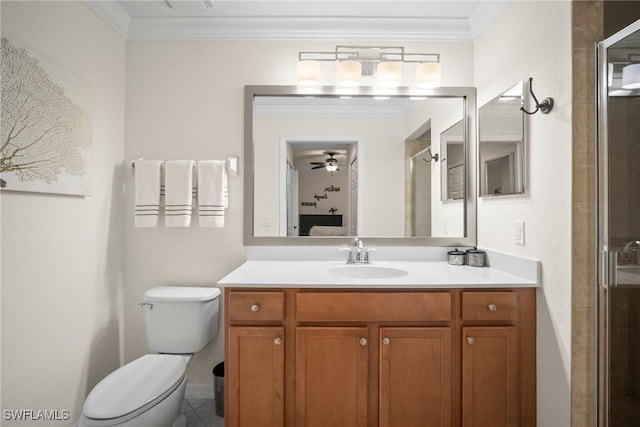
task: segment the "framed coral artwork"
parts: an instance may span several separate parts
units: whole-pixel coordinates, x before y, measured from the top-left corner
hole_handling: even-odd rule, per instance
[[[91,90],[86,82],[63,67],[46,60],[3,37],[1,43],[1,109],[0,142],[1,146],[0,173],[0,189],[5,190],[78,195],[90,194],[89,169],[92,147],[92,129],[89,111],[91,104]]]

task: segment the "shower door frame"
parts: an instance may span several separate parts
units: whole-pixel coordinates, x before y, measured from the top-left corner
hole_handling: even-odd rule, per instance
[[[596,49],[597,66],[596,75],[596,95],[597,105],[596,109],[597,123],[596,141],[597,165],[596,183],[597,189],[597,268],[596,272],[597,284],[597,308],[596,312],[597,332],[597,426],[602,427],[615,427],[609,425],[609,398],[608,329],[608,288],[616,285],[615,273],[617,252],[609,250],[609,193],[608,189],[609,177],[608,92],[608,48],[632,34],[640,30],[640,20],[637,21],[597,44]]]

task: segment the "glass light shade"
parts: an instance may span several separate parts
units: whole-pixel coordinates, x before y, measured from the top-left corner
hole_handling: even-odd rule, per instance
[[[416,70],[416,86],[419,88],[428,88],[439,87],[441,84],[441,64],[437,62],[425,62],[417,65]]]
[[[313,60],[300,60],[297,64],[296,70],[297,76],[297,84],[301,86],[317,86],[321,85],[322,81],[322,73],[321,66],[320,62]]]
[[[335,164],[327,164],[325,167],[327,171],[331,172],[335,172],[338,168],[338,164],[337,163]]]
[[[377,82],[378,86],[383,87],[397,87],[401,85],[402,71],[402,66],[400,62],[390,61],[386,61],[384,62],[380,62],[377,66]]]
[[[632,64],[624,67],[622,71],[622,85],[623,89],[635,89],[640,88],[640,64]]]
[[[362,66],[360,62],[352,60],[346,60],[338,62],[337,67],[337,85],[343,87],[352,87],[361,85],[362,70]]]

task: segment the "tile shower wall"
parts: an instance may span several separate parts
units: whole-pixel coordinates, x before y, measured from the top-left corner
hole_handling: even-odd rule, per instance
[[[572,351],[571,376],[571,425],[575,427],[595,427],[596,423],[596,296],[596,275],[595,271],[596,259],[596,199],[595,174],[596,154],[595,131],[596,116],[595,87],[596,78],[595,71],[596,61],[594,47],[595,43],[603,38],[603,1],[573,1],[572,6],[573,29],[572,34],[573,89],[572,202]]]

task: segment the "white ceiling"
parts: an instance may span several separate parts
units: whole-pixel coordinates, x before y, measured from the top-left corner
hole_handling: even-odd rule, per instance
[[[329,0],[148,0],[84,0],[88,5],[127,39],[319,39],[364,40],[469,40],[474,38],[500,9],[507,0],[347,0],[343,1]]]

